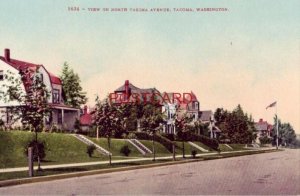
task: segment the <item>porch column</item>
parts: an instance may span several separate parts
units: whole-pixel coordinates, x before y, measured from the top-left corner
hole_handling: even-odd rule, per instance
[[[64,123],[64,109],[61,110],[62,118],[62,130],[64,127],[63,128]]]
[[[173,124],[174,128],[174,135],[176,135],[176,128],[175,124]]]

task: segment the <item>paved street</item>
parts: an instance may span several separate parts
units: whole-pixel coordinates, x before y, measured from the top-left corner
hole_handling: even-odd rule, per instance
[[[160,167],[115,173],[89,176],[38,183],[0,188],[0,195],[15,194],[39,195],[44,194],[66,194],[70,195],[83,194],[87,194],[91,195],[98,194],[124,194],[131,195],[150,194],[154,195],[163,194],[195,194],[199,195],[206,194],[252,194],[256,195],[271,194],[279,194],[283,195],[300,194],[300,150],[286,150],[284,151],[223,159]]]

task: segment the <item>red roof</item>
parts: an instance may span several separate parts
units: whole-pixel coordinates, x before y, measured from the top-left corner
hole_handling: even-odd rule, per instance
[[[90,126],[92,123],[92,116],[91,114],[87,112],[87,106],[84,106],[84,112],[82,116],[80,118],[80,123],[81,125],[85,125]]]
[[[266,121],[263,121],[263,119],[260,119],[259,121],[255,123],[255,128],[259,131],[271,131],[273,127],[273,126]]]
[[[9,55],[9,60],[6,59],[8,58],[2,57],[0,55],[0,59],[11,66],[20,71],[21,70],[29,69],[31,72],[35,72],[39,67],[44,66],[42,65],[36,64],[27,62],[14,59],[11,59]],[[46,70],[48,73],[49,74],[51,83],[57,84],[61,85],[61,80],[56,76],[50,73]],[[8,52],[9,53],[9,49],[6,49]]]
[[[50,77],[51,83],[56,84],[57,84],[61,85],[62,83],[61,84],[61,79],[58,77],[49,72],[48,72]]]
[[[92,123],[92,116],[89,114],[85,114],[81,116],[80,119],[80,124],[83,125],[91,125]]]

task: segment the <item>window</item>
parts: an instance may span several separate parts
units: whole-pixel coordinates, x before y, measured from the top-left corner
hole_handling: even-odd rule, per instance
[[[60,90],[56,89],[53,89],[53,103],[60,103]]]
[[[197,109],[198,111],[198,102],[192,102],[192,109]]]
[[[0,70],[0,81],[4,80],[4,75],[3,70]]]

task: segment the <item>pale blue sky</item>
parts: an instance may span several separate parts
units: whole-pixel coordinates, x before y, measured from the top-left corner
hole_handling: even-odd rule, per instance
[[[202,109],[214,109],[218,107],[223,107],[231,110],[239,103],[257,120],[261,117],[271,122],[274,110],[265,111],[265,106],[278,99],[278,111],[283,121],[291,122],[300,134],[300,35],[300,0],[292,0],[260,1],[254,0],[248,1],[236,0],[232,1],[212,0],[121,0],[59,0],[27,1],[11,0],[3,3],[0,8],[0,49],[11,48],[11,57],[36,63],[44,64],[48,69],[56,74],[60,71],[63,61],[68,61],[82,79],[82,83],[92,103],[97,92],[102,97],[124,83],[124,79],[128,79],[137,86],[144,87],[156,87],[162,91],[171,91],[188,92],[192,89],[198,97]],[[78,12],[68,12],[68,6],[79,6],[83,8],[95,7],[158,8],[166,7],[171,8],[224,7],[229,8],[229,12],[201,12],[185,13],[181,12],[161,13],[107,13],[82,11]]]

